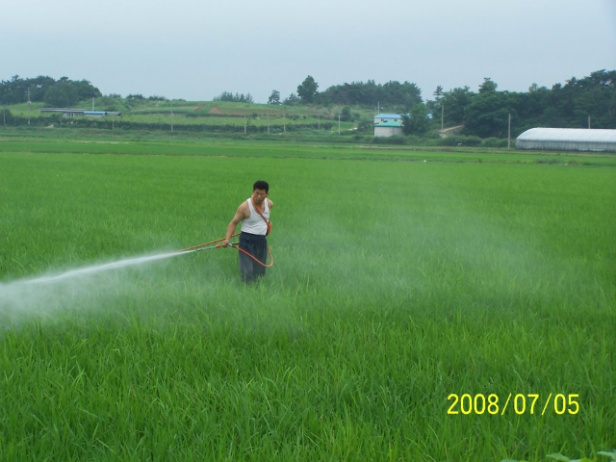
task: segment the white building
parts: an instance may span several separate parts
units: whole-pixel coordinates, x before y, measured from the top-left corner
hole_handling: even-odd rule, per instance
[[[579,151],[603,151],[616,152],[616,130],[604,129],[578,129],[556,128],[533,128],[524,132],[516,138],[516,149],[544,150]]]
[[[403,117],[399,114],[392,114],[382,113],[374,116],[374,137],[389,137],[399,135],[403,135]]]

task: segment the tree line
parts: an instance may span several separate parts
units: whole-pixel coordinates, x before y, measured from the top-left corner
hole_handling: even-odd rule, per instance
[[[417,85],[406,81],[402,83],[395,81],[390,81],[384,84],[377,84],[373,79],[366,82],[354,82],[331,86],[322,92],[318,92],[318,84],[310,74],[297,88],[297,93],[292,93],[288,98],[284,100],[284,104],[290,105],[311,104],[325,106],[335,105],[372,107],[377,108],[386,108],[390,112],[408,112],[414,105],[422,102],[421,91]],[[268,100],[268,104],[281,104],[280,92],[274,90]]]
[[[253,103],[253,99],[249,92],[247,95],[235,93],[225,91],[212,99],[215,101],[237,102],[240,103]]]
[[[102,96],[101,92],[87,80],[75,81],[71,80],[67,77],[62,77],[57,80],[47,76],[39,76],[35,78],[22,79],[17,74],[8,81],[0,81],[0,104],[16,104],[28,102],[42,102],[50,106],[57,107],[69,107],[81,101]]]
[[[572,78],[563,85],[559,83],[553,85],[551,89],[532,84],[526,92],[497,91],[497,84],[487,77],[476,92],[471,91],[469,87],[456,88],[448,92],[435,91],[435,99],[425,103],[434,123],[441,124],[441,115],[446,126],[464,125],[463,133],[478,136],[482,138],[493,137],[503,138],[507,136],[509,121],[511,121],[512,132],[518,134],[532,127],[575,128],[593,128],[616,129],[616,71],[599,70],[581,79]]]
[[[372,80],[334,85],[322,91],[314,78],[309,74],[297,88],[297,92],[282,100],[279,91],[273,90],[268,100],[269,104],[325,106],[341,106],[345,120],[350,107],[366,107],[375,111],[401,113],[404,118],[404,130],[406,134],[424,135],[442,128],[462,126],[462,134],[484,138],[506,138],[510,127],[513,137],[531,127],[594,128],[616,129],[616,71],[598,70],[581,79],[572,78],[563,84],[558,83],[549,88],[531,85],[527,92],[498,91],[498,84],[486,77],[475,92],[466,86],[446,91],[438,85],[431,99],[424,100],[416,84],[406,81],[402,83],[395,81],[379,84]],[[78,103],[102,96],[101,91],[86,80],[74,81],[64,76],[58,80],[44,76],[24,80],[16,75],[9,80],[0,82],[0,104],[17,104],[27,102],[42,102],[51,107],[70,107]],[[213,100],[252,103],[252,95],[224,92]],[[127,100],[144,99],[142,95],[128,95]]]
[[[403,114],[405,134],[423,134],[432,130],[461,125],[463,134],[486,138],[490,137],[503,138],[507,137],[509,129],[518,134],[531,127],[597,128],[616,129],[616,71],[599,70],[581,79],[572,78],[563,85],[559,83],[553,85],[551,89],[532,84],[526,92],[498,91],[498,84],[486,77],[476,92],[465,86],[446,91],[438,85],[431,100],[423,100],[420,89],[413,83],[388,82],[382,85],[372,81],[347,83],[330,87],[322,92],[318,92],[318,83],[309,75],[297,88],[297,94],[292,94],[284,103],[289,104],[342,105],[349,106],[358,105]],[[268,103],[278,103],[279,93],[275,89]]]

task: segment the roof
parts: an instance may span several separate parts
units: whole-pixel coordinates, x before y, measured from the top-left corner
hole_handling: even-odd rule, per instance
[[[381,113],[377,115],[376,114],[375,118],[396,118],[400,119],[403,117],[399,114],[389,113]]]
[[[517,140],[537,140],[580,141],[607,141],[616,142],[616,130],[604,129],[581,129],[559,128],[533,128],[524,132],[518,136]]]
[[[375,123],[375,127],[403,127],[403,124],[399,122],[391,121],[386,121],[388,122],[383,122],[376,124]]]
[[[608,129],[580,129],[558,128],[533,128],[524,132],[516,138],[516,147],[523,149],[557,149],[591,151],[616,151],[616,130]]]
[[[41,108],[39,112],[49,113],[53,112],[62,114],[67,115],[76,115],[99,116],[121,116],[121,112],[115,111],[94,111],[82,109],[75,109],[53,108]]]

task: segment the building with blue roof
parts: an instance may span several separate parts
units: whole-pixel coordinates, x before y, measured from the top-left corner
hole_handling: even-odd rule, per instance
[[[403,135],[403,118],[401,114],[385,113],[380,113],[374,117],[374,137],[387,137]]]

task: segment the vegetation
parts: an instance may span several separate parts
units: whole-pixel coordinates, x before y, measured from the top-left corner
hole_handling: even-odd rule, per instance
[[[616,370],[614,326],[616,319],[614,156],[595,154],[552,154],[462,149],[431,151],[410,148],[225,139],[138,132],[33,129],[25,132],[5,130],[0,145],[0,232],[4,240],[0,262],[0,460],[452,460],[562,460],[586,457],[596,461],[614,454],[613,380]],[[51,285],[26,283],[30,277],[186,247],[222,236],[230,217],[256,178],[269,179],[275,207],[270,243],[276,264],[256,288],[240,285],[235,250],[223,249],[187,254],[149,264],[67,279]],[[497,414],[479,405],[492,394],[499,398]],[[454,407],[452,395],[469,396]],[[536,408],[529,407],[534,395],[539,395]]]
[[[390,81],[382,85],[370,80],[365,83],[361,82],[354,82],[349,84],[337,85],[330,87],[322,93],[315,95],[315,100],[324,105],[333,104],[368,107],[373,109],[382,108],[386,108],[388,112],[408,113],[414,106],[422,102],[421,91],[414,83],[407,82],[401,83],[394,81]]]
[[[516,135],[531,127],[592,128],[616,129],[616,71],[595,71],[583,79],[570,78],[564,85],[556,84],[550,89],[532,84],[527,93],[499,92],[495,83],[488,79],[481,85],[478,93],[474,93],[467,87],[455,89],[449,92],[445,92],[429,105],[434,113],[440,115],[442,108],[447,125],[465,124],[463,134],[485,137],[503,138],[507,134],[509,114],[511,117],[512,132]]]
[[[451,144],[452,140],[441,141],[444,128],[458,127],[457,135],[467,137],[460,142],[468,146],[474,138],[506,140],[510,132],[513,138],[531,127],[596,128],[616,129],[616,71],[599,70],[582,79],[571,78],[564,85],[556,84],[550,89],[533,84],[526,93],[498,91],[498,84],[487,77],[475,93],[468,86],[445,91],[438,85],[433,100],[424,100],[418,87],[414,83],[390,81],[382,85],[373,81],[336,85],[319,92],[316,80],[310,75],[297,87],[297,91],[281,102],[280,91],[273,90],[266,104],[254,104],[250,94],[224,92],[214,98],[214,103],[234,103],[235,107],[221,105],[214,111],[211,102],[170,101],[163,97],[156,96],[145,98],[141,95],[105,95],[86,81],[74,82],[64,77],[57,82],[50,78],[22,79],[15,75],[10,82],[0,82],[0,100],[3,126],[22,126],[34,124],[84,128],[170,130],[216,133],[272,134],[298,130],[311,137],[315,132],[352,132],[355,141],[369,142],[373,135],[373,117],[377,111],[401,113],[404,118],[405,143],[417,144],[413,137],[421,138],[420,144]],[[89,108],[95,106],[103,111],[122,111],[122,119],[88,120],[62,120],[61,115],[33,115],[32,111],[48,106],[69,107],[77,104]]]
[[[253,103],[252,96],[249,94],[245,95],[236,93],[234,94],[230,92],[223,92],[222,94],[214,98],[214,101],[225,101],[229,102],[248,103]]]
[[[297,89],[298,95],[302,103],[307,104],[312,104],[314,101],[317,94],[318,85],[312,76],[308,76]]]
[[[102,93],[89,82],[85,80],[79,81],[73,81],[64,76],[57,81],[50,77],[44,76],[40,76],[35,78],[23,79],[16,75],[9,81],[2,81],[0,84],[0,104],[7,105],[28,102],[42,102],[49,106],[56,107],[70,107],[78,102],[102,96]]]

